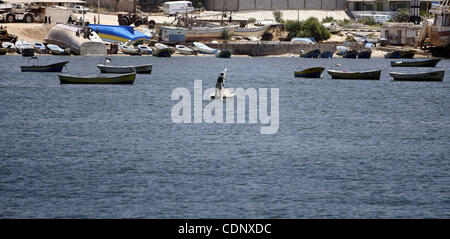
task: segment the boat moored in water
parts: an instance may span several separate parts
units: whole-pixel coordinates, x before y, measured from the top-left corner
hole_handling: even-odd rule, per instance
[[[310,78],[321,78],[321,76],[323,72],[325,69],[324,67],[313,67],[311,68],[304,69],[302,70],[298,70],[294,71],[294,75],[295,77]]]
[[[381,70],[370,71],[366,71],[352,72],[346,71],[328,70],[328,74],[332,76],[332,79],[341,79],[360,80],[379,80],[381,75]]]
[[[120,75],[116,76],[96,76],[86,77],[78,76],[62,75],[58,75],[61,84],[133,84],[135,80],[136,73],[134,71],[133,73]]]
[[[63,61],[65,62],[61,62],[48,65],[35,65],[25,66],[21,66],[21,72],[61,72],[64,66],[70,62],[66,61]]]
[[[110,73],[123,74],[135,72],[138,74],[151,74],[152,70],[152,64],[141,65],[131,66],[115,66],[102,64],[99,64],[96,66],[100,69],[101,73]]]
[[[445,70],[442,70],[438,71],[427,72],[415,73],[408,73],[390,72],[389,74],[393,77],[395,81],[443,81],[443,79],[445,74]]]
[[[434,67],[442,60],[440,59],[426,59],[428,60],[410,61],[391,61],[391,66],[394,67]]]

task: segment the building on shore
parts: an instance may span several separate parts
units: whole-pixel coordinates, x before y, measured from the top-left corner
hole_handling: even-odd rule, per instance
[[[400,9],[404,8],[409,9],[411,6],[411,0],[346,0],[347,4],[346,8],[352,11],[356,11],[361,12],[366,11],[366,12],[370,11],[370,12],[374,11],[381,12],[394,12]],[[439,0],[420,0],[420,9],[425,10],[430,9],[432,3],[439,3],[443,1]]]

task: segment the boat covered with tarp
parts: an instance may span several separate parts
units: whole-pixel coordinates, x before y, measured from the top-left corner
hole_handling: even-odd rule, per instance
[[[108,25],[94,24],[90,24],[89,27],[94,31],[101,37],[103,41],[121,43],[129,45],[136,45],[141,44],[148,43],[151,38],[151,36],[131,26]]]

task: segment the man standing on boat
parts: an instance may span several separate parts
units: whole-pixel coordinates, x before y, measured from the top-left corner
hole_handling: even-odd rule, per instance
[[[222,95],[222,90],[224,87],[224,80],[225,80],[224,76],[224,72],[222,71],[219,76],[217,80],[216,86],[216,90],[215,94],[216,98],[220,97],[221,99]]]

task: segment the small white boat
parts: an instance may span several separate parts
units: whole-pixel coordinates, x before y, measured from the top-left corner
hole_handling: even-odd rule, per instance
[[[32,44],[34,48],[36,53],[42,54],[46,54],[47,53],[46,48],[47,47],[43,44],[39,42],[33,42]]]
[[[198,42],[194,42],[193,44],[198,52],[202,53],[203,54],[212,54],[214,55],[218,53],[220,51],[217,49],[215,49],[208,46],[202,43]]]
[[[128,46],[123,44],[119,44],[118,46],[119,48],[122,52],[123,53],[129,55],[140,55],[140,51],[136,48],[131,46]]]
[[[195,51],[194,50],[183,45],[176,45],[176,49],[180,54],[189,55],[195,54]]]
[[[146,45],[138,45],[137,47],[141,54],[150,55],[152,54],[152,49]]]
[[[26,41],[24,40],[20,40],[15,43],[15,44],[18,53],[21,54],[25,52],[27,53],[26,56],[30,56],[34,55],[34,49],[32,45]],[[33,55],[30,55],[31,54]]]
[[[7,42],[3,42],[2,45],[2,47],[8,49],[8,52],[11,53],[17,52],[17,49],[15,45],[13,44],[15,43]]]
[[[47,46],[49,53],[51,53],[53,55],[66,55],[67,53],[66,54],[65,50],[58,46],[53,44],[48,44]]]
[[[152,54],[153,56],[162,57],[171,57],[172,52],[170,48],[166,45],[161,43],[156,43],[154,46],[154,48]]]

